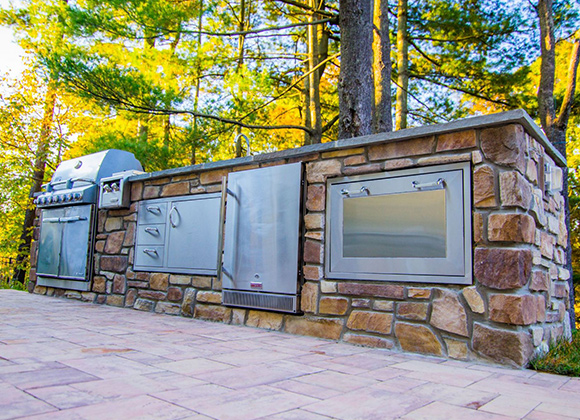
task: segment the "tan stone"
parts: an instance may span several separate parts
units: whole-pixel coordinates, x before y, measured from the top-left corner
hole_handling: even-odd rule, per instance
[[[301,301],[301,310],[305,312],[315,313],[317,309],[318,295],[318,284],[311,282],[307,282],[302,286]]]
[[[134,309],[142,311],[150,312],[154,309],[155,302],[145,299],[138,298],[135,302],[134,306]]]
[[[432,307],[432,311],[430,321],[431,325],[441,330],[468,337],[467,316],[464,307],[462,306],[456,293],[442,289],[437,289],[437,297],[433,300]]]
[[[200,174],[200,182],[205,185],[208,184],[212,184],[221,183],[223,178],[227,176],[229,170],[225,169],[221,169],[223,170],[217,170],[206,172],[204,172]]]
[[[190,184],[188,180],[180,182],[168,184],[162,187],[161,193],[161,197],[180,196],[189,194]]]
[[[542,295],[537,295],[536,297],[535,295],[537,307],[536,318],[536,322],[542,323],[545,322],[546,318],[546,300],[544,296]]]
[[[567,246],[568,231],[567,229],[565,216],[565,212],[561,211],[558,216],[559,224],[559,232],[560,232],[557,238],[557,241],[558,245],[565,247]]]
[[[196,300],[199,302],[211,303],[220,304],[222,300],[222,297],[221,293],[217,292],[209,291],[199,291],[197,294]]]
[[[498,205],[495,183],[495,173],[492,167],[485,165],[476,169],[473,174],[473,198],[475,207],[484,208],[494,207]]]
[[[137,297],[137,291],[134,289],[129,289],[126,294],[125,305],[127,307],[133,307],[135,303],[135,301]]]
[[[398,322],[395,326],[395,334],[401,346],[402,350],[410,352],[423,353],[441,356],[443,355],[442,345],[432,330],[425,326]]]
[[[516,206],[527,210],[531,207],[532,193],[532,188],[530,183],[521,175],[515,171],[505,172],[500,174],[500,194],[502,206]]]
[[[182,275],[175,275],[171,274],[169,278],[169,283],[173,285],[190,285],[191,283],[191,278],[190,276]]]
[[[116,231],[122,228],[123,224],[123,218],[121,217],[108,217],[105,222],[105,231],[108,232]]]
[[[413,160],[406,158],[402,158],[404,159],[396,159],[388,160],[383,163],[383,170],[390,170],[402,168],[405,168],[413,166],[414,164]]]
[[[370,308],[371,306],[371,300],[369,299],[355,298],[353,298],[351,302],[351,306],[354,308]]]
[[[357,334],[350,333],[346,333],[343,338],[344,341],[353,344],[368,347],[380,348],[393,349],[394,345],[393,341],[389,339],[372,336]]]
[[[323,233],[321,232],[306,232],[305,237],[305,238],[309,239],[313,239],[319,241],[321,241],[323,238]]]
[[[221,291],[222,289],[222,280],[219,278],[213,278],[212,281],[212,289],[215,291]]]
[[[461,153],[463,154],[445,155],[436,155],[420,158],[418,159],[417,163],[420,165],[428,165],[443,164],[461,162],[469,162],[471,159],[471,153]]]
[[[362,155],[355,155],[357,156],[352,156],[345,158],[343,162],[345,166],[351,166],[360,165],[366,162],[366,158]]]
[[[474,270],[475,276],[479,282],[486,286],[497,289],[508,289],[521,287],[525,285],[530,277],[532,265],[532,254],[530,250],[526,249],[481,248],[475,248],[474,259]]]
[[[111,306],[122,307],[124,306],[124,295],[108,295],[106,299],[106,304]]]
[[[488,218],[488,239],[491,241],[503,241],[510,242],[533,243],[534,241],[535,231],[536,227],[534,219],[530,216],[525,214],[509,213],[507,214],[502,213],[498,214],[491,214]]]
[[[342,157],[354,155],[359,155],[363,153],[364,153],[364,148],[360,147],[361,148],[356,148],[339,150],[328,152],[323,153],[322,156],[323,159]]]
[[[160,192],[161,190],[159,186],[145,186],[144,190],[143,191],[143,199],[150,199],[157,198],[160,196]]]
[[[151,289],[156,290],[162,291],[166,291],[168,287],[168,282],[169,276],[168,274],[160,273],[152,273],[149,281],[150,287]]]
[[[467,343],[461,341],[448,338],[444,339],[447,349],[447,353],[449,357],[453,359],[466,360],[468,353],[468,348]]]
[[[533,291],[548,291],[550,284],[550,278],[548,273],[544,271],[537,270],[533,271],[529,288]]]
[[[468,130],[459,132],[445,134],[438,136],[438,139],[436,151],[438,152],[442,151],[472,148],[476,146],[476,134],[475,130]]]
[[[348,300],[344,298],[326,297],[320,298],[319,307],[319,314],[343,315],[347,312],[348,308]]]
[[[304,262],[308,263],[312,263],[323,264],[323,257],[322,244],[319,242],[311,240],[306,240],[304,247]]]
[[[187,288],[184,292],[184,296],[182,301],[181,310],[182,315],[190,317],[193,316],[194,306],[195,300],[196,290],[191,288]]]
[[[498,363],[514,365],[520,367],[526,365],[533,352],[533,348],[531,336],[528,332],[521,332],[502,330],[489,327],[479,323],[475,323],[473,332],[472,345],[473,350],[482,355]]]
[[[474,244],[478,244],[482,242],[483,242],[484,238],[483,237],[483,215],[477,212],[473,214],[473,240]]]
[[[271,330],[280,330],[282,326],[283,320],[283,315],[281,314],[261,311],[250,310],[248,314],[248,318],[245,324],[248,326]]]
[[[315,162],[308,163],[306,168],[307,176],[307,180],[309,183],[326,182],[327,177],[336,176],[341,175],[341,161],[334,159],[332,160],[326,160]]]
[[[232,319],[231,323],[234,325],[243,325],[245,321],[246,312],[248,312],[247,310],[243,309],[233,308],[232,311]]]
[[[324,185],[309,185],[307,191],[307,195],[306,208],[310,211],[323,211],[325,208],[325,197],[326,191]]]
[[[136,223],[132,222],[130,222],[126,224],[127,228],[126,229],[125,238],[123,242],[123,246],[126,247],[130,247],[134,246],[135,242],[135,237]],[[125,220],[127,219],[126,217]]]
[[[558,281],[553,283],[553,288],[552,295],[557,298],[561,298],[568,299],[570,290],[569,285],[567,282]]]
[[[323,280],[320,284],[321,284],[321,292],[324,293],[336,293],[338,290],[338,286],[336,282],[327,281]]]
[[[113,232],[108,235],[104,249],[104,252],[108,254],[116,254],[120,253],[123,243],[125,235],[125,231],[119,231],[117,232]]]
[[[322,267],[318,266],[307,265],[303,267],[303,271],[304,279],[317,281],[321,279],[322,277]]]
[[[382,165],[378,163],[370,163],[363,165],[357,166],[353,166],[345,167],[342,172],[345,176],[359,175],[362,174],[374,173],[378,172],[382,170]]]
[[[351,312],[347,322],[347,327],[352,330],[359,330],[384,334],[391,334],[393,317],[391,313],[373,312],[356,310]]]
[[[33,291],[34,294],[45,295],[47,292],[47,288],[43,286],[41,286],[35,285]]]
[[[483,314],[485,311],[485,304],[483,299],[481,295],[475,287],[468,287],[464,288],[462,292],[463,296],[467,302],[469,307],[473,313]]]
[[[309,230],[315,230],[324,228],[324,214],[320,213],[309,213],[304,216],[304,224],[306,229]]]
[[[378,160],[394,159],[397,158],[429,154],[433,152],[435,143],[435,138],[432,136],[422,138],[400,141],[396,141],[377,145],[369,147],[369,160],[373,161]]]
[[[104,252],[104,248],[106,241],[102,240],[98,240],[100,241],[96,241],[95,246],[95,252],[99,253],[103,253]],[[34,261],[34,262],[36,266],[36,261]]]
[[[489,314],[490,320],[502,323],[518,325],[529,325],[536,322],[537,314],[537,306],[536,299],[531,295],[515,295],[493,294],[489,296]]]
[[[478,150],[476,150],[471,153],[472,155],[472,163],[475,165],[479,164],[483,162],[483,154]]]
[[[394,299],[404,299],[404,287],[399,285],[385,284],[384,285],[363,283],[353,283],[350,282],[346,283],[339,283],[338,288],[340,294],[346,295],[380,297]]]
[[[175,303],[163,302],[158,302],[155,307],[155,312],[158,313],[172,315],[179,315],[180,313],[181,308],[179,304]]]
[[[212,285],[210,277],[205,277],[195,276],[191,278],[191,283],[193,287],[200,289],[210,289]]]
[[[199,304],[199,303],[195,305],[193,317],[197,318],[210,320],[214,321],[229,322],[231,315],[231,309],[220,305],[213,305]]]
[[[143,192],[143,182],[133,182],[135,183],[131,183],[131,201],[137,201],[141,200]]]
[[[340,339],[343,327],[342,321],[338,319],[322,318],[312,318],[298,317],[291,315],[285,316],[285,332],[295,334],[305,335],[336,340]]]
[[[252,169],[256,169],[260,167],[260,165],[258,164],[249,164],[247,165],[237,166],[233,168],[234,173],[235,172],[247,170]]]
[[[408,288],[407,291],[408,298],[413,299],[430,299],[432,291],[431,289],[419,288]]]
[[[522,174],[526,171],[525,155],[526,145],[524,128],[518,124],[513,124],[505,126],[497,127],[481,130],[480,141],[481,148],[487,159],[497,164],[517,168]]]
[[[94,276],[93,278],[92,291],[98,293],[105,293],[106,289],[106,278],[102,276]]]
[[[395,306],[393,301],[385,301],[375,300],[373,303],[373,309],[378,311],[393,312],[394,310],[394,306]]]
[[[536,185],[538,184],[538,175],[537,164],[532,159],[528,159],[527,161],[526,174],[527,179],[531,182]]]
[[[429,306],[429,303],[406,302],[402,302],[397,304],[397,317],[402,319],[415,320],[426,320]]]
[[[555,237],[546,232],[542,231],[540,234],[540,251],[543,256],[549,259],[553,258],[555,243],[556,242]]]
[[[117,274],[114,276],[112,289],[113,293],[118,294],[124,294],[126,290],[126,280],[125,276],[124,276]]]

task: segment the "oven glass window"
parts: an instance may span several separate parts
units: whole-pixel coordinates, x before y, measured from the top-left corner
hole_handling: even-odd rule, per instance
[[[343,242],[343,257],[382,258],[396,257],[415,258],[446,258],[446,231],[445,190],[434,190],[352,198],[344,199]]]

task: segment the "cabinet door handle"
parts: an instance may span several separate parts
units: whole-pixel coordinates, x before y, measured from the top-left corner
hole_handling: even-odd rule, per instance
[[[179,213],[176,207],[177,206],[172,206],[172,207],[169,214],[169,221],[172,227],[175,228],[177,227],[177,222],[176,224],[173,220],[173,214],[176,214],[178,218],[179,217]]]
[[[158,236],[159,234],[159,230],[157,228],[151,227],[147,227],[143,230],[148,233],[154,236]]]

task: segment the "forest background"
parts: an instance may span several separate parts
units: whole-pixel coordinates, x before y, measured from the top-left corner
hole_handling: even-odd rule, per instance
[[[250,139],[252,155],[362,134],[445,122],[465,117],[523,108],[543,127],[557,148],[567,154],[572,254],[572,266],[580,274],[580,108],[577,79],[580,4],[578,0],[261,0],[26,0],[0,10],[0,24],[11,28],[27,54],[26,70],[17,78],[0,76],[0,259],[26,255],[30,222],[34,209],[31,198],[62,160],[110,148],[132,151],[148,172],[245,155],[245,142],[233,141],[242,133]],[[373,97],[368,130],[352,124],[343,112],[349,90],[361,86],[367,90],[350,92],[352,97]],[[355,61],[372,67],[358,83],[359,71],[348,73],[346,64]],[[20,273],[26,273],[27,259],[19,258]],[[575,274],[576,295],[580,297],[580,275]],[[553,126],[560,129],[566,139],[551,134]],[[369,33],[371,42],[361,41],[359,35]]]

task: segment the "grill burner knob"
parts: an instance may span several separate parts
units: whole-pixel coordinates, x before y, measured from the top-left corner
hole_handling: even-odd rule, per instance
[[[80,193],[76,192],[78,193],[74,193],[73,197],[75,201],[80,201],[82,199],[83,195],[84,194]]]
[[[71,193],[67,193],[65,196],[65,202],[69,202],[72,201],[73,197],[73,194]]]

